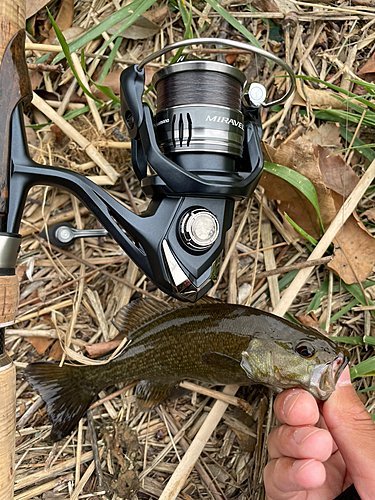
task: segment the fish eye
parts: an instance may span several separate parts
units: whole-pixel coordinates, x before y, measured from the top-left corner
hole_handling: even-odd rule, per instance
[[[312,345],[308,343],[300,343],[296,348],[297,353],[302,357],[307,359],[311,359],[314,355],[316,351]]]

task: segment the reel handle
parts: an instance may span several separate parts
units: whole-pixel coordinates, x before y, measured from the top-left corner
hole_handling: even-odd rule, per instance
[[[296,84],[295,74],[290,66],[282,60],[273,54],[255,46],[236,41],[217,38],[218,39],[206,38],[194,38],[191,39],[179,41],[167,46],[152,54],[141,61],[137,68],[140,71],[148,64],[161,56],[175,49],[181,48],[193,45],[205,45],[212,44],[225,46],[229,46],[250,52],[251,53],[257,54],[265,58],[274,62],[283,68],[288,74],[291,80],[290,86],[287,92],[281,98],[261,105],[265,108],[280,104],[284,102],[293,94]]]

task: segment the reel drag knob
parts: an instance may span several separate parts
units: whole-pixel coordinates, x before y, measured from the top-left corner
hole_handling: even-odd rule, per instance
[[[199,208],[186,212],[181,220],[180,228],[180,232],[183,242],[191,249],[203,251],[211,247],[216,240],[219,234],[219,223],[215,215],[206,209]]]

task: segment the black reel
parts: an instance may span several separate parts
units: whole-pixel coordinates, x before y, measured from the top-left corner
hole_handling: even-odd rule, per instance
[[[288,66],[275,56],[255,47],[238,42],[205,38],[178,42],[148,57],[140,64],[125,69],[121,75],[121,110],[132,141],[132,165],[144,192],[151,200],[147,210],[138,217],[89,180],[69,170],[38,165],[29,158],[24,132],[21,108],[13,115],[11,152],[12,164],[9,201],[8,231],[17,232],[27,193],[31,186],[39,184],[63,187],[75,194],[89,209],[134,261],[157,286],[169,295],[183,300],[196,301],[212,287],[212,268],[224,245],[225,235],[232,223],[234,201],[249,197],[257,185],[263,166],[263,161],[260,143],[262,133],[260,120],[259,105],[268,106],[282,102],[292,94],[295,83],[294,73]],[[209,43],[232,46],[260,54],[276,62],[288,71],[291,81],[290,88],[282,99],[265,104],[265,88],[254,82],[247,90],[244,73],[227,64],[205,60],[181,60],[158,71],[152,80],[157,94],[157,113],[153,115],[149,106],[142,102],[145,78],[144,66],[154,59],[171,50],[188,45]]]

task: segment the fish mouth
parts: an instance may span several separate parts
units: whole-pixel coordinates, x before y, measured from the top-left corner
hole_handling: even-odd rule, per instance
[[[321,365],[315,366],[312,373],[309,390],[314,396],[323,401],[327,400],[330,395],[334,392],[337,381],[348,363],[348,358],[343,353],[339,353],[339,355],[331,362]]]

